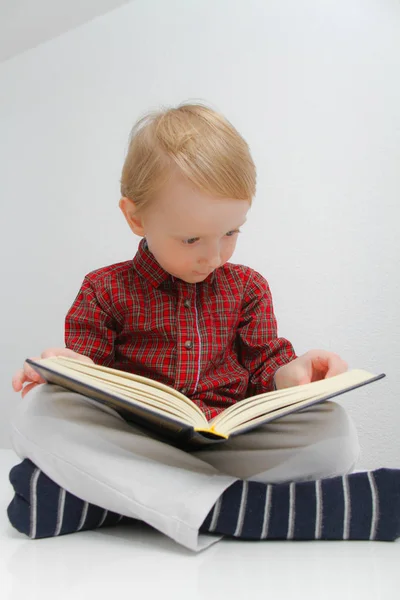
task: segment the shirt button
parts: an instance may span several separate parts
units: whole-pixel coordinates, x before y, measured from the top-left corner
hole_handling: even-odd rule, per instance
[[[192,348],[193,344],[194,343],[190,340],[186,340],[184,344],[185,348],[190,349]]]
[[[190,301],[189,299],[185,299],[183,305],[184,303],[184,307],[186,308],[189,308],[190,306]]]
[[[183,387],[180,391],[183,395],[187,394],[188,390],[187,388]]]

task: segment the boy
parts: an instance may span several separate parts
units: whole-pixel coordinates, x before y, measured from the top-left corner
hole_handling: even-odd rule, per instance
[[[278,337],[270,292],[264,277],[247,267],[228,263],[255,192],[256,171],[246,142],[222,116],[202,105],[185,105],[144,117],[134,129],[122,174],[120,207],[132,232],[142,237],[135,259],[97,270],[87,276],[67,316],[65,332],[66,348],[45,351],[41,356],[66,355],[133,372],[161,381],[186,393],[209,417],[252,394],[299,384],[339,374],[348,368],[342,359],[333,353],[315,350],[297,358],[289,341]],[[7,513],[14,527],[33,537],[44,537],[113,524],[124,516],[143,520],[182,544],[197,551],[223,535],[254,539],[284,538],[291,539],[394,539],[398,534],[398,522],[392,510],[377,512],[378,497],[391,486],[390,497],[399,492],[399,483],[388,470],[346,476],[355,465],[359,452],[356,431],[342,407],[329,402],[289,416],[220,445],[185,453],[144,430],[87,404],[79,395],[53,385],[38,386],[29,401],[21,405],[14,420],[12,437],[15,450],[24,461],[12,470],[10,478],[16,493]],[[24,394],[44,381],[27,365],[13,377],[13,389]],[[364,502],[357,508],[354,501],[363,496]]]

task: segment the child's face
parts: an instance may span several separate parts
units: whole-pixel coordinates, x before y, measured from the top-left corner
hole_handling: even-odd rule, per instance
[[[183,176],[175,175],[168,183],[139,218],[142,229],[139,233],[145,236],[150,250],[160,265],[170,274],[189,283],[201,282],[212,272],[229,260],[235,249],[239,229],[244,223],[251,204],[246,200],[223,199],[211,196],[200,191]]]

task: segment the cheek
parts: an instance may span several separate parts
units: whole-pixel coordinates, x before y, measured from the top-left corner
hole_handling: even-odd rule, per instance
[[[188,265],[192,265],[194,258],[194,253],[191,252],[186,248],[176,244],[171,245],[165,255],[169,263],[173,266],[178,269],[184,269]]]
[[[228,261],[232,255],[235,249],[237,240],[233,239],[232,241],[230,240],[223,249],[222,253],[222,257],[224,262]]]
[[[168,271],[174,269],[174,265],[178,266],[182,260],[180,258],[182,253],[171,240],[157,238],[153,239],[148,236],[147,239],[150,249],[161,266]]]
[[[197,262],[197,256],[196,252],[191,252],[184,248],[184,249],[180,251],[177,255],[177,259],[179,263],[182,267],[189,266],[193,266],[193,264]]]

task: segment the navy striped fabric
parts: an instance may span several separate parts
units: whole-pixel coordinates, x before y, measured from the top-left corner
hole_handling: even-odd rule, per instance
[[[257,540],[270,539],[293,540],[379,540],[392,541],[400,536],[400,470],[382,469],[374,471],[358,473],[328,479],[296,483],[270,484],[248,481],[237,481],[224,492],[206,518],[201,528],[202,532],[216,533],[240,539]],[[8,509],[8,515],[11,523],[16,529],[32,538],[49,537],[118,524],[123,517],[77,498],[58,486],[30,461],[26,459],[10,471],[10,480],[16,493]]]
[[[375,524],[376,528],[375,539],[393,539],[393,537],[400,537],[400,492],[399,471],[394,471],[387,469],[380,469],[375,472],[375,481],[377,496],[376,506],[374,507],[376,514]],[[385,515],[385,518],[379,518],[380,515]],[[392,473],[396,473],[396,477],[391,476]],[[386,493],[381,493],[383,489]]]
[[[221,534],[246,539],[313,540],[317,539],[332,540],[378,540],[393,541],[400,536],[400,470],[382,468],[375,471],[357,473],[328,479],[295,483],[275,484],[264,484],[256,482],[237,481],[224,492],[203,523],[201,531]]]
[[[61,488],[49,478],[29,460],[25,459],[22,463],[14,467],[10,473],[10,481],[14,488],[15,495],[8,508],[8,516],[11,523],[16,529],[32,538],[51,537],[79,531],[94,529],[101,527],[115,525],[122,520],[122,516],[83,501]]]

